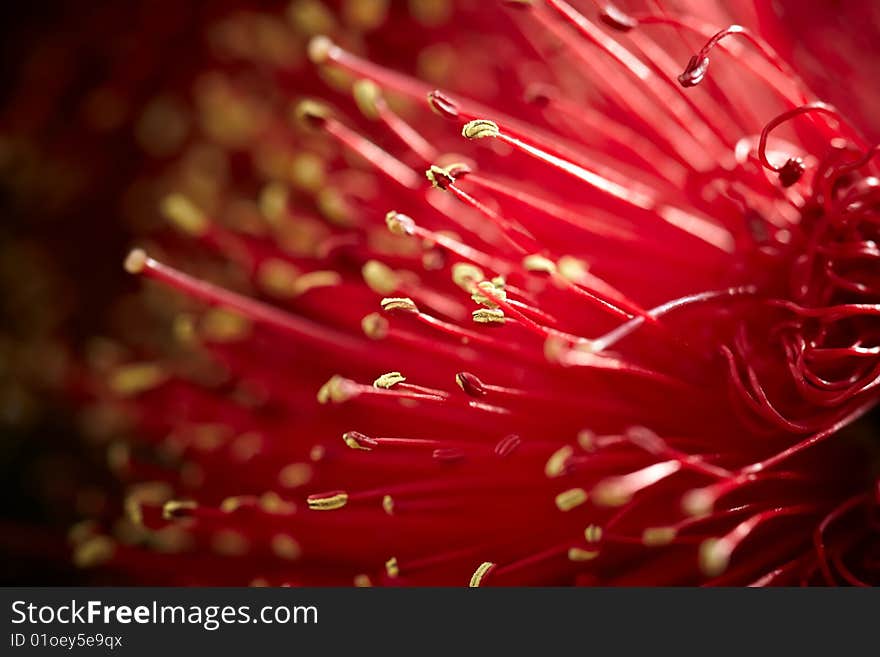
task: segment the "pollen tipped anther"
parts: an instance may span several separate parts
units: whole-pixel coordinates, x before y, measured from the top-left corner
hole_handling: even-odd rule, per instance
[[[546,273],[553,273],[556,271],[557,267],[556,263],[549,259],[543,256],[534,254],[525,257],[522,263],[524,268],[528,271]]]
[[[348,447],[352,449],[366,451],[371,451],[373,447],[377,446],[378,442],[374,439],[360,432],[354,431],[348,431],[343,434],[343,440]]]
[[[365,117],[371,120],[377,120],[379,117],[379,109],[378,104],[383,102],[381,90],[372,80],[364,79],[360,79],[355,82],[352,87],[352,93],[358,108]]]
[[[730,560],[731,552],[731,543],[725,539],[711,538],[701,542],[699,549],[699,563],[701,571],[708,577],[716,577],[722,574],[726,570]]]
[[[295,119],[302,125],[311,129],[321,129],[331,114],[331,110],[326,104],[310,99],[306,99],[301,101],[295,106],[293,114]]]
[[[603,534],[603,530],[600,526],[593,524],[586,526],[584,532],[584,536],[587,543],[590,544],[598,543],[601,539]]]
[[[433,187],[443,190],[446,190],[448,186],[455,182],[455,177],[451,174],[447,168],[442,167],[435,165],[431,165],[425,172],[426,177],[431,183]]]
[[[312,38],[309,42],[307,48],[307,54],[310,60],[316,64],[323,64],[328,60],[331,50],[335,47],[333,41],[325,35],[319,35]]]
[[[385,494],[382,499],[382,507],[385,513],[390,516],[394,514],[394,501],[392,496]]]
[[[130,251],[124,262],[124,267],[127,272],[131,274],[138,274],[142,272],[146,264],[148,257],[145,251],[142,249],[137,248]]]
[[[373,386],[377,388],[390,389],[398,384],[406,381],[406,377],[399,372],[394,371],[383,374],[373,381]]]
[[[490,325],[501,325],[505,323],[505,316],[503,311],[498,308],[481,308],[472,312],[472,318],[475,323]]]
[[[683,511],[690,516],[695,517],[705,517],[712,513],[715,501],[715,497],[710,490],[703,488],[698,488],[687,491],[682,498],[681,506]]]
[[[208,221],[203,212],[187,197],[178,193],[165,196],[160,205],[160,211],[178,230],[189,235],[198,236],[204,234],[208,226]]]
[[[462,127],[462,135],[469,139],[479,139],[498,136],[500,131],[498,126],[494,121],[483,119],[477,119],[469,122]]]
[[[418,308],[412,299],[403,297],[388,297],[381,300],[381,307],[386,312],[398,312],[417,313],[419,312]]]
[[[585,503],[588,498],[587,492],[582,488],[572,488],[558,494],[555,498],[555,504],[560,511],[567,512]]]
[[[569,560],[573,562],[586,562],[595,559],[599,554],[599,550],[587,550],[576,547],[572,547],[568,549],[567,556]]]
[[[164,520],[178,519],[187,516],[188,512],[198,507],[198,505],[195,501],[169,500],[163,504],[162,511],[162,516]]]
[[[476,569],[470,578],[469,587],[473,588],[480,587],[484,579],[486,579],[491,572],[496,568],[496,564],[492,562],[482,562]]]
[[[545,475],[549,478],[554,478],[562,476],[568,471],[569,461],[575,452],[571,446],[567,445],[560,448],[549,457],[545,465]]]
[[[342,403],[352,398],[357,395],[356,384],[350,380],[335,374],[326,383],[322,385],[317,394],[318,403],[325,404],[331,401],[335,403]]]
[[[393,210],[387,213],[385,218],[387,227],[392,234],[399,235],[411,235],[414,233],[415,225],[413,218]]]
[[[675,527],[650,527],[643,530],[642,537],[642,544],[649,547],[659,547],[669,545],[676,537],[677,533]]]
[[[471,292],[472,288],[485,278],[483,271],[478,267],[470,263],[459,262],[454,264],[452,268],[452,279],[455,284],[467,292]]]
[[[347,493],[343,491],[336,491],[332,492],[309,495],[306,501],[310,510],[336,510],[345,507],[348,501],[349,497]]]
[[[390,326],[388,320],[378,313],[374,313],[367,314],[361,321],[361,326],[362,330],[367,337],[373,340],[380,340],[386,338]]]

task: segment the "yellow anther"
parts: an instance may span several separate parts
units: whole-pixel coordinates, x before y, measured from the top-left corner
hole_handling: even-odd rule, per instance
[[[290,515],[296,513],[297,507],[295,503],[284,499],[275,492],[269,491],[260,496],[258,503],[260,508],[266,513],[276,515]]]
[[[380,340],[386,337],[390,326],[388,320],[378,313],[370,313],[363,318],[361,322],[362,329],[366,336],[374,340]]]
[[[112,372],[109,379],[109,387],[117,394],[123,396],[133,396],[158,387],[167,380],[168,375],[161,365],[153,363],[134,363],[120,367]]]
[[[255,505],[257,502],[257,498],[252,495],[238,495],[224,498],[220,505],[220,510],[225,513],[232,513],[241,508],[247,506]]]
[[[599,525],[591,524],[586,527],[584,531],[584,535],[586,542],[591,544],[598,543],[601,539],[603,534],[603,530]]]
[[[578,445],[585,451],[591,452],[595,450],[595,434],[589,430],[585,429],[578,432],[577,437]]]
[[[324,495],[314,495],[307,498],[309,508],[313,510],[337,510],[345,507],[348,501],[349,497],[346,492],[337,492]]]
[[[498,125],[493,121],[482,119],[477,119],[469,122],[462,127],[462,135],[469,139],[479,139],[498,136],[499,132]]]
[[[138,274],[142,272],[146,264],[148,257],[145,251],[142,249],[137,248],[130,251],[124,262],[124,269],[131,274]]]
[[[312,476],[312,467],[307,463],[290,463],[279,470],[278,479],[279,484],[285,488],[296,488],[304,485],[310,481]]]
[[[296,121],[305,127],[312,129],[320,127],[326,119],[330,117],[332,113],[328,105],[311,99],[305,99],[298,102],[293,110],[293,116]]]
[[[143,513],[141,507],[141,501],[135,497],[130,495],[125,498],[123,506],[126,514],[126,516],[131,523],[137,525],[143,525]]]
[[[115,551],[115,542],[106,536],[99,535],[86,540],[75,548],[73,556],[73,561],[76,566],[82,568],[94,567],[103,563],[111,559]]]
[[[390,295],[396,290],[399,284],[399,277],[392,269],[380,261],[374,260],[369,260],[362,266],[362,275],[368,287],[376,293],[384,295]]]
[[[381,90],[372,80],[362,79],[355,82],[352,89],[355,101],[359,109],[369,120],[378,120],[379,114],[377,103],[382,102]]]
[[[688,491],[683,495],[681,505],[684,512],[690,516],[697,517],[703,517],[712,513],[714,506],[714,497],[711,492],[704,488],[696,488]]]
[[[415,313],[419,313],[418,308],[411,298],[393,297],[388,297],[381,300],[381,308],[387,312],[398,311]]]
[[[556,363],[560,362],[564,355],[570,351],[570,348],[567,342],[556,336],[551,335],[544,341],[543,348],[543,353],[546,360],[552,363]]]
[[[493,309],[498,307],[496,300],[506,301],[506,293],[503,282],[499,283],[494,280],[492,281],[483,281],[477,284],[477,289],[471,295],[472,300],[479,304],[487,307]]]
[[[385,495],[382,500],[382,505],[383,509],[387,515],[393,515],[394,511],[394,501],[391,495]]]
[[[589,269],[589,267],[586,261],[570,256],[562,256],[558,262],[558,270],[561,275],[569,281],[576,282],[582,281]]]
[[[172,328],[173,333],[176,339],[182,344],[192,345],[197,343],[197,338],[196,321],[193,315],[189,314],[180,314],[174,318]]]
[[[271,295],[280,298],[289,298],[297,295],[297,279],[299,272],[296,267],[285,261],[275,258],[269,258],[261,264],[257,274],[258,281],[263,289]]]
[[[455,284],[464,290],[470,293],[475,285],[484,280],[484,272],[478,267],[470,263],[459,262],[452,265],[452,279]]]
[[[476,569],[470,578],[469,587],[474,588],[481,586],[482,581],[491,570],[495,568],[496,564],[492,562],[482,562]]]
[[[342,281],[341,275],[337,271],[323,270],[316,270],[302,275],[297,278],[294,285],[295,295],[301,295],[315,288],[338,286]]]
[[[482,324],[503,324],[505,320],[504,312],[500,309],[482,308],[472,312],[472,318],[474,322]]]
[[[307,48],[307,53],[310,60],[316,64],[321,64],[326,62],[333,48],[335,47],[331,39],[323,35],[319,35],[312,38],[309,42]]]
[[[416,224],[413,219],[408,216],[393,210],[386,213],[386,225],[391,233],[397,235],[412,235]]]
[[[334,187],[326,186],[320,189],[315,199],[316,204],[322,216],[328,220],[332,224],[343,227],[350,227],[356,223],[354,218],[352,209],[344,194],[339,190]]]
[[[170,500],[165,502],[162,509],[162,516],[164,520],[171,520],[187,514],[181,512],[191,511],[199,506],[195,501],[181,500]]]
[[[717,538],[710,538],[703,541],[699,547],[699,563],[701,571],[708,577],[716,577],[722,574],[726,570],[729,563],[732,550],[729,541]]]
[[[364,438],[364,435],[355,431],[351,431],[343,433],[343,440],[349,448],[364,451],[371,451],[372,448],[362,443],[360,438]]]
[[[258,198],[258,207],[261,213],[270,225],[277,226],[279,222],[288,213],[289,193],[286,187],[282,184],[278,182],[273,182],[264,186],[260,191]]]
[[[164,198],[161,203],[160,208],[163,215],[179,230],[190,235],[197,236],[203,235],[208,227],[208,221],[203,212],[187,197],[177,192]]]
[[[353,583],[355,587],[363,588],[372,586],[372,582],[369,576],[365,574],[357,574],[353,579]]]
[[[382,375],[373,381],[373,386],[377,388],[389,389],[400,383],[401,383],[407,380],[400,372],[395,371],[382,374]]]
[[[553,478],[558,477],[564,474],[570,458],[573,456],[574,451],[571,446],[567,445],[560,448],[550,456],[545,465],[545,475],[549,478]]]
[[[642,534],[642,543],[647,546],[656,547],[668,545],[675,539],[677,533],[675,528],[671,527],[651,527],[645,529]]]
[[[575,547],[572,547],[568,549],[567,555],[569,560],[573,562],[586,562],[595,559],[599,554],[599,550],[587,550]]]
[[[219,308],[215,308],[206,312],[199,325],[201,335],[209,341],[219,343],[229,343],[243,340],[251,334],[252,324],[249,319],[235,312]]]
[[[627,504],[632,498],[632,493],[621,485],[616,478],[611,478],[604,481],[600,481],[593,489],[593,497],[594,503],[600,506],[611,507],[618,507]]]
[[[426,177],[433,187],[445,190],[449,184],[455,183],[455,176],[450,167],[443,167],[436,165],[431,165],[425,172]]]
[[[280,558],[287,560],[297,560],[301,555],[301,549],[299,543],[292,537],[286,534],[276,534],[271,541],[271,549],[274,554]]]
[[[525,257],[522,262],[524,268],[529,271],[535,272],[552,273],[556,271],[557,265],[550,259],[540,255],[534,254]]]
[[[342,403],[352,398],[357,394],[352,381],[338,375],[334,375],[320,388],[317,394],[318,403],[325,404],[331,401],[335,403]]]
[[[399,576],[399,568],[398,563],[396,557],[391,557],[385,564],[386,572],[390,578],[395,578]]]
[[[585,503],[588,498],[587,492],[582,488],[572,488],[558,494],[555,499],[555,504],[560,511],[567,512]]]
[[[323,158],[315,153],[307,152],[300,152],[295,155],[290,162],[289,167],[289,174],[292,185],[296,188],[312,192],[318,191],[324,183],[326,176],[325,162]]]
[[[286,14],[287,19],[300,34],[311,35],[316,35],[330,33],[337,29],[337,24],[333,11],[320,0],[294,0],[289,4]]]

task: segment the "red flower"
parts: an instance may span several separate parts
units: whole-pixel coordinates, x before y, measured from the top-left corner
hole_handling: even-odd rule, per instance
[[[126,355],[106,348],[97,362],[99,411],[125,422],[128,441],[113,444],[110,461],[130,489],[112,537],[90,522],[73,531],[78,563],[99,563],[143,583],[244,584],[686,584],[871,583],[879,577],[875,513],[880,489],[852,424],[874,406],[880,381],[880,287],[876,269],[880,198],[873,147],[841,112],[819,101],[771,45],[751,28],[703,21],[695,11],[594,9],[557,0],[507,3],[511,9],[423,0],[406,10],[386,2],[342,3],[346,31],[318,2],[294,1],[286,15],[235,12],[207,32],[223,56],[194,82],[190,111],[169,102],[145,129],[147,143],[178,154],[162,175],[148,174],[165,195],[160,210],[176,229],[152,228],[126,260],[126,269],[146,279],[143,302],[122,312],[133,348]],[[298,46],[314,31],[306,50],[324,81],[316,81]],[[424,45],[415,61],[398,56],[415,42]],[[326,100],[299,99],[303,89]]]

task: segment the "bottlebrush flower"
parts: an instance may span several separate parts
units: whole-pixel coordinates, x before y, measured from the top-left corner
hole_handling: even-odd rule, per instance
[[[209,30],[224,57],[194,81],[191,110],[170,105],[146,128],[147,142],[178,152],[162,173],[147,173],[164,195],[158,210],[176,230],[153,226],[124,264],[144,281],[144,297],[120,311],[131,347],[95,350],[94,415],[118,420],[127,439],[109,447],[110,462],[126,486],[123,517],[110,532],[94,521],[74,528],[75,559],[144,583],[334,585],[689,584],[870,583],[878,580],[877,479],[851,425],[875,405],[880,381],[877,149],[834,107],[821,103],[759,32],[733,24],[715,7],[715,24],[700,17],[701,2],[630,11],[555,0],[506,3],[509,8],[421,0],[404,7],[385,2],[342,3],[341,19],[316,2],[297,1],[283,14],[237,12]],[[417,58],[400,57],[412,43],[425,44]]]

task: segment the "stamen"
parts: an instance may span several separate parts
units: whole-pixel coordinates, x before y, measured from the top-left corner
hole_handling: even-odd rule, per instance
[[[484,579],[496,568],[496,564],[492,562],[483,562],[474,572],[469,583],[469,587],[480,587],[482,584]]]
[[[126,257],[125,268],[129,273],[140,274],[157,281],[197,299],[230,308],[255,321],[314,343],[331,346],[336,350],[343,350],[361,353],[361,343],[324,325],[318,325],[275,308],[190,276],[150,258],[142,249],[135,249]]]
[[[382,96],[380,88],[370,80],[357,80],[353,86],[353,93],[357,104],[362,113],[369,118],[375,120],[381,120],[396,136],[425,162],[429,162],[436,158],[438,151],[412,127],[390,109]]]
[[[331,510],[337,510],[345,507],[348,502],[349,498],[348,494],[343,491],[334,491],[332,492],[310,495],[306,498],[309,509],[322,511]]]
[[[567,512],[585,503],[588,498],[587,492],[582,488],[572,488],[558,494],[555,499],[555,504],[560,511]]]

